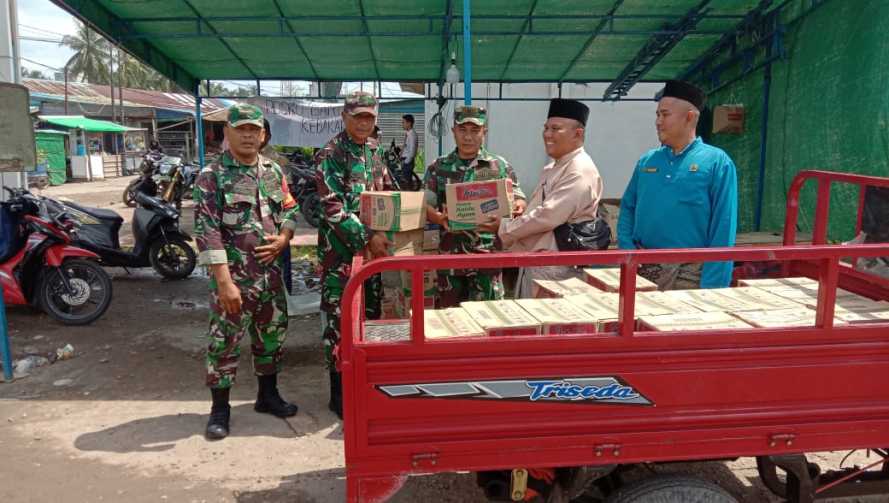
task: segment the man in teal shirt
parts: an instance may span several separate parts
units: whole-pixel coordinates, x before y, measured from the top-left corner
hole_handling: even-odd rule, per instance
[[[657,111],[656,128],[662,146],[645,153],[637,164],[621,201],[618,229],[618,245],[623,249],[729,247],[735,244],[738,205],[736,168],[732,160],[723,150],[704,143],[695,133],[705,98],[703,92],[693,85],[679,81],[668,81],[661,93]],[[658,284],[660,290],[691,288],[717,288],[730,286],[733,263],[729,261],[700,264],[649,264],[640,266],[639,274]]]

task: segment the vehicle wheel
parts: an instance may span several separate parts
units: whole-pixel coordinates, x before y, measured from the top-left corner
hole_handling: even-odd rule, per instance
[[[665,475],[644,479],[614,492],[606,499],[606,503],[737,503],[736,499],[720,487],[708,481],[693,477],[681,475]]]
[[[320,196],[316,193],[312,193],[306,197],[301,205],[301,212],[307,223],[316,228],[319,226],[321,216],[320,215],[321,210],[320,203]]]
[[[135,207],[136,205],[135,198],[134,183],[129,184],[123,192],[122,202],[128,207]]]
[[[767,457],[761,456],[756,458],[757,468],[758,473],[763,484],[774,494],[779,497],[783,498],[787,498],[786,473]],[[808,467],[810,476],[814,479],[819,475],[821,470],[818,464],[809,462]]]
[[[161,240],[153,242],[149,250],[149,259],[152,266],[159,274],[168,279],[176,280],[188,277],[192,272],[196,265],[196,255],[192,247],[183,239],[179,237],[174,237],[165,242]]]
[[[98,318],[108,309],[112,296],[112,286],[110,277],[103,268],[93,261],[81,259],[67,259],[59,269],[47,269],[38,285],[37,296],[41,309],[60,322],[70,325],[83,325],[91,323]],[[61,274],[64,274],[71,288],[70,292],[66,287]]]

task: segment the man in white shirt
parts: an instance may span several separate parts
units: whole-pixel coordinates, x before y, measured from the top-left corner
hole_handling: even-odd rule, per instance
[[[413,115],[409,114],[405,114],[402,118],[402,126],[406,133],[404,138],[404,142],[402,146],[401,158],[403,171],[403,180],[410,180],[414,170],[415,158],[417,154],[418,144],[418,137],[413,128],[415,120]]]

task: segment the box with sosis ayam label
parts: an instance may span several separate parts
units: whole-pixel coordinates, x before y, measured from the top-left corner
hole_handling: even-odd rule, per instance
[[[508,179],[499,179],[494,180],[446,184],[446,192],[448,224],[451,230],[470,230],[475,229],[477,225],[497,216],[507,218],[511,217],[514,198],[512,180]]]

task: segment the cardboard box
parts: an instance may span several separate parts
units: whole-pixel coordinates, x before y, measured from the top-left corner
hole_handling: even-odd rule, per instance
[[[815,324],[816,314],[814,310],[799,307],[788,309],[748,311],[733,313],[733,315],[755,327],[766,328],[813,327]],[[835,315],[834,325],[840,325],[846,324]]]
[[[817,304],[818,290],[818,286],[816,285],[811,287],[805,286],[790,287],[786,286],[776,287],[757,287],[768,292],[794,301],[798,303],[809,305]],[[837,301],[844,299],[859,299],[864,298],[857,294],[837,287],[836,292],[836,297]]]
[[[710,293],[727,297],[733,301],[748,304],[752,307],[744,310],[767,310],[790,309],[799,309],[801,304],[785,297],[781,297],[761,288],[753,287],[738,287],[732,288],[711,289],[706,291]]]
[[[586,311],[577,305],[564,298],[553,299],[516,299],[518,304],[540,322],[543,334],[550,335],[585,334],[598,332],[601,320],[596,316]],[[613,321],[613,316],[609,316],[603,321]]]
[[[426,229],[424,232],[422,249],[424,254],[437,254],[439,250],[441,233],[439,229]]]
[[[564,297],[564,299],[585,311],[594,318],[598,320],[597,327],[597,332],[609,332],[618,330],[618,295],[614,293],[599,292],[594,294],[574,294]],[[634,318],[633,323],[637,321]]]
[[[849,310],[839,307],[835,308],[834,320],[834,324],[837,325],[841,323],[856,324],[881,323],[889,323],[889,304],[882,302],[878,302],[883,305],[871,310]]]
[[[644,309],[649,309],[648,306],[657,306],[670,312],[665,314],[674,314],[700,312],[700,310],[693,306],[685,303],[660,291],[647,291],[645,292],[640,292],[636,294],[636,301],[638,305],[641,301]],[[647,313],[651,315],[656,313]]]
[[[635,296],[634,314],[638,317],[645,315],[653,316],[654,315],[660,315],[673,314],[674,310],[664,303],[658,301],[658,297],[644,296],[640,293]],[[601,304],[611,311],[617,314],[619,311],[619,295],[616,293],[603,293],[601,292],[593,295],[593,301]],[[656,292],[643,292],[647,294]],[[688,310],[687,308],[682,310]]]
[[[740,134],[744,132],[744,125],[746,113],[743,105],[731,104],[727,105],[718,105],[713,108],[713,133],[719,133]]]
[[[663,332],[678,331],[692,331],[752,328],[751,325],[725,312],[701,312],[685,314],[675,314],[656,316],[640,316],[640,324],[644,329]]]
[[[360,194],[360,219],[363,224],[374,230],[399,232],[424,228],[426,221],[426,215],[424,201],[425,194],[421,191],[414,192],[402,191],[367,191]]]
[[[527,335],[539,335],[541,330],[540,323],[513,300],[501,300],[499,301],[474,301],[461,303],[461,307],[467,311],[470,315],[485,331],[488,336]]]
[[[448,215],[448,225],[451,230],[462,230],[475,229],[478,223],[482,223],[495,216],[510,217],[512,213],[513,199],[512,181],[508,179],[493,180],[450,184],[446,184],[446,196]]]
[[[586,282],[599,289],[608,292],[617,292],[620,285],[620,268],[588,268],[584,270]],[[656,284],[637,274],[636,277],[636,292],[649,291],[657,291],[657,286]]]
[[[707,312],[729,312],[753,310],[758,310],[764,307],[760,304],[742,300],[715,293],[710,290],[672,290],[664,293],[675,300],[680,301],[693,307],[700,311]]]
[[[744,279],[738,280],[738,286],[755,287],[796,287],[800,286],[817,287],[819,281],[806,277],[790,277],[786,278],[776,278],[754,279]]]
[[[385,232],[386,237],[392,242],[388,249],[390,256],[417,256],[422,254],[424,231],[421,229],[412,231],[398,232]],[[410,275],[408,272],[399,270],[390,270],[381,273],[383,286],[387,288],[410,288]]]
[[[602,291],[578,278],[572,278],[564,280],[533,280],[534,286],[534,298],[559,298],[576,294],[590,294],[601,293]]]
[[[463,337],[480,337],[486,335],[485,330],[480,327],[473,319],[468,312],[461,308],[450,308],[437,310],[431,309],[424,310],[424,334],[426,339],[439,339]]]

